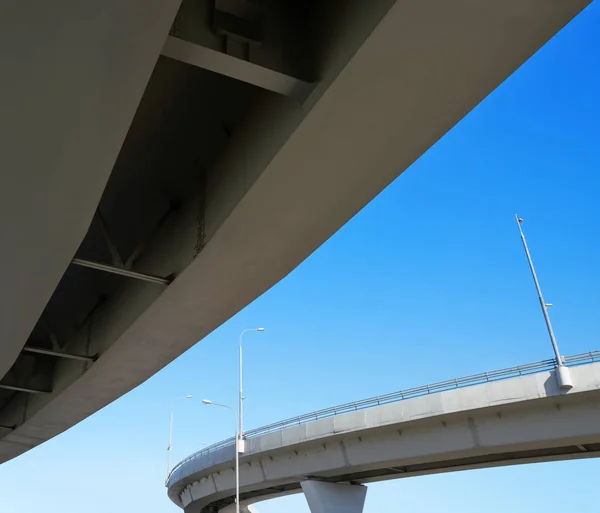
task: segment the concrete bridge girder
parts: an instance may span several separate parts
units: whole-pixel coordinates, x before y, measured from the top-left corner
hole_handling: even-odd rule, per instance
[[[436,473],[504,465],[594,457],[600,457],[600,362],[570,368],[575,387],[569,392],[560,389],[555,372],[544,372],[405,400],[330,417],[251,438],[246,441],[247,450],[240,462],[240,494],[243,505],[302,491],[305,481],[359,484]],[[231,502],[234,486],[233,447],[225,447],[212,452],[199,454],[175,469],[169,479],[169,497],[188,513],[207,513],[212,505]]]
[[[506,0],[481,7],[470,0],[393,0],[312,2],[307,33],[278,33],[267,23],[262,44],[236,33],[237,23],[226,17],[209,27],[179,9],[180,0],[143,2],[144,17],[138,0],[78,3],[27,1],[14,3],[0,15],[0,36],[5,75],[12,78],[0,106],[8,131],[3,137],[0,193],[3,264],[0,323],[0,459],[4,462],[70,427],[143,382],[285,276],[414,161],[582,9],[590,0]],[[74,258],[122,265],[132,272],[166,279],[164,283],[148,283],[71,264]],[[245,0],[216,2],[229,14],[246,16]],[[183,44],[173,56],[173,37]]]

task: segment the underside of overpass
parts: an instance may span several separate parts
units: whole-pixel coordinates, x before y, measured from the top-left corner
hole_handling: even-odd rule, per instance
[[[144,381],[285,276],[415,160],[590,2],[586,0],[511,0],[486,4],[473,0],[370,0],[200,0],[73,2],[61,0],[51,6],[32,0],[2,6],[0,39],[7,75],[13,79],[3,101],[0,232],[3,236],[0,335],[0,461],[8,460],[70,427]],[[16,28],[34,35],[15,50]]]

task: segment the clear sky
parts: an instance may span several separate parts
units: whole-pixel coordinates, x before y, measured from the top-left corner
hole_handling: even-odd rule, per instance
[[[600,1],[594,3],[288,277],[142,386],[62,435],[0,467],[0,513],[36,513],[177,512],[163,489],[170,398],[189,394],[235,405],[237,389],[237,335],[245,327],[264,326],[268,331],[248,334],[245,340],[246,428],[250,428],[319,408],[441,380],[549,358],[553,356],[513,216],[521,214],[546,299],[555,305],[551,313],[561,352],[567,355],[600,348],[600,170]],[[444,474],[370,485],[365,512],[406,511],[465,513],[596,511],[600,461],[584,460]],[[194,399],[175,403],[173,460],[233,434],[233,421],[227,411],[208,407]],[[257,505],[260,513],[308,513],[303,497],[299,495]]]

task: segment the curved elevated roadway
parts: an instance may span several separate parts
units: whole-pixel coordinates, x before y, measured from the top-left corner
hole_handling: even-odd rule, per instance
[[[575,386],[568,392],[559,390],[552,361],[445,382],[325,410],[247,432],[245,451],[240,460],[240,503],[245,506],[259,501],[307,489],[307,482],[356,485],[382,480],[485,467],[600,456],[600,352],[567,358]],[[167,481],[169,497],[187,513],[212,513],[229,507],[235,496],[234,441],[230,439],[192,455],[174,468]],[[312,511],[338,511],[334,509],[316,509],[307,495]]]
[[[0,5],[0,57],[3,89],[0,98],[0,265],[0,462],[5,461],[64,431],[146,380],[289,273],[572,19],[591,0],[347,0],[80,0],[7,0]]]

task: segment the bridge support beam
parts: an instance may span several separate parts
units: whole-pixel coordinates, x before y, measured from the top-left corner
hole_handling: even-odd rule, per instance
[[[308,480],[302,482],[301,486],[310,509],[311,513],[362,513],[366,496],[367,488],[361,485],[340,484]]]

